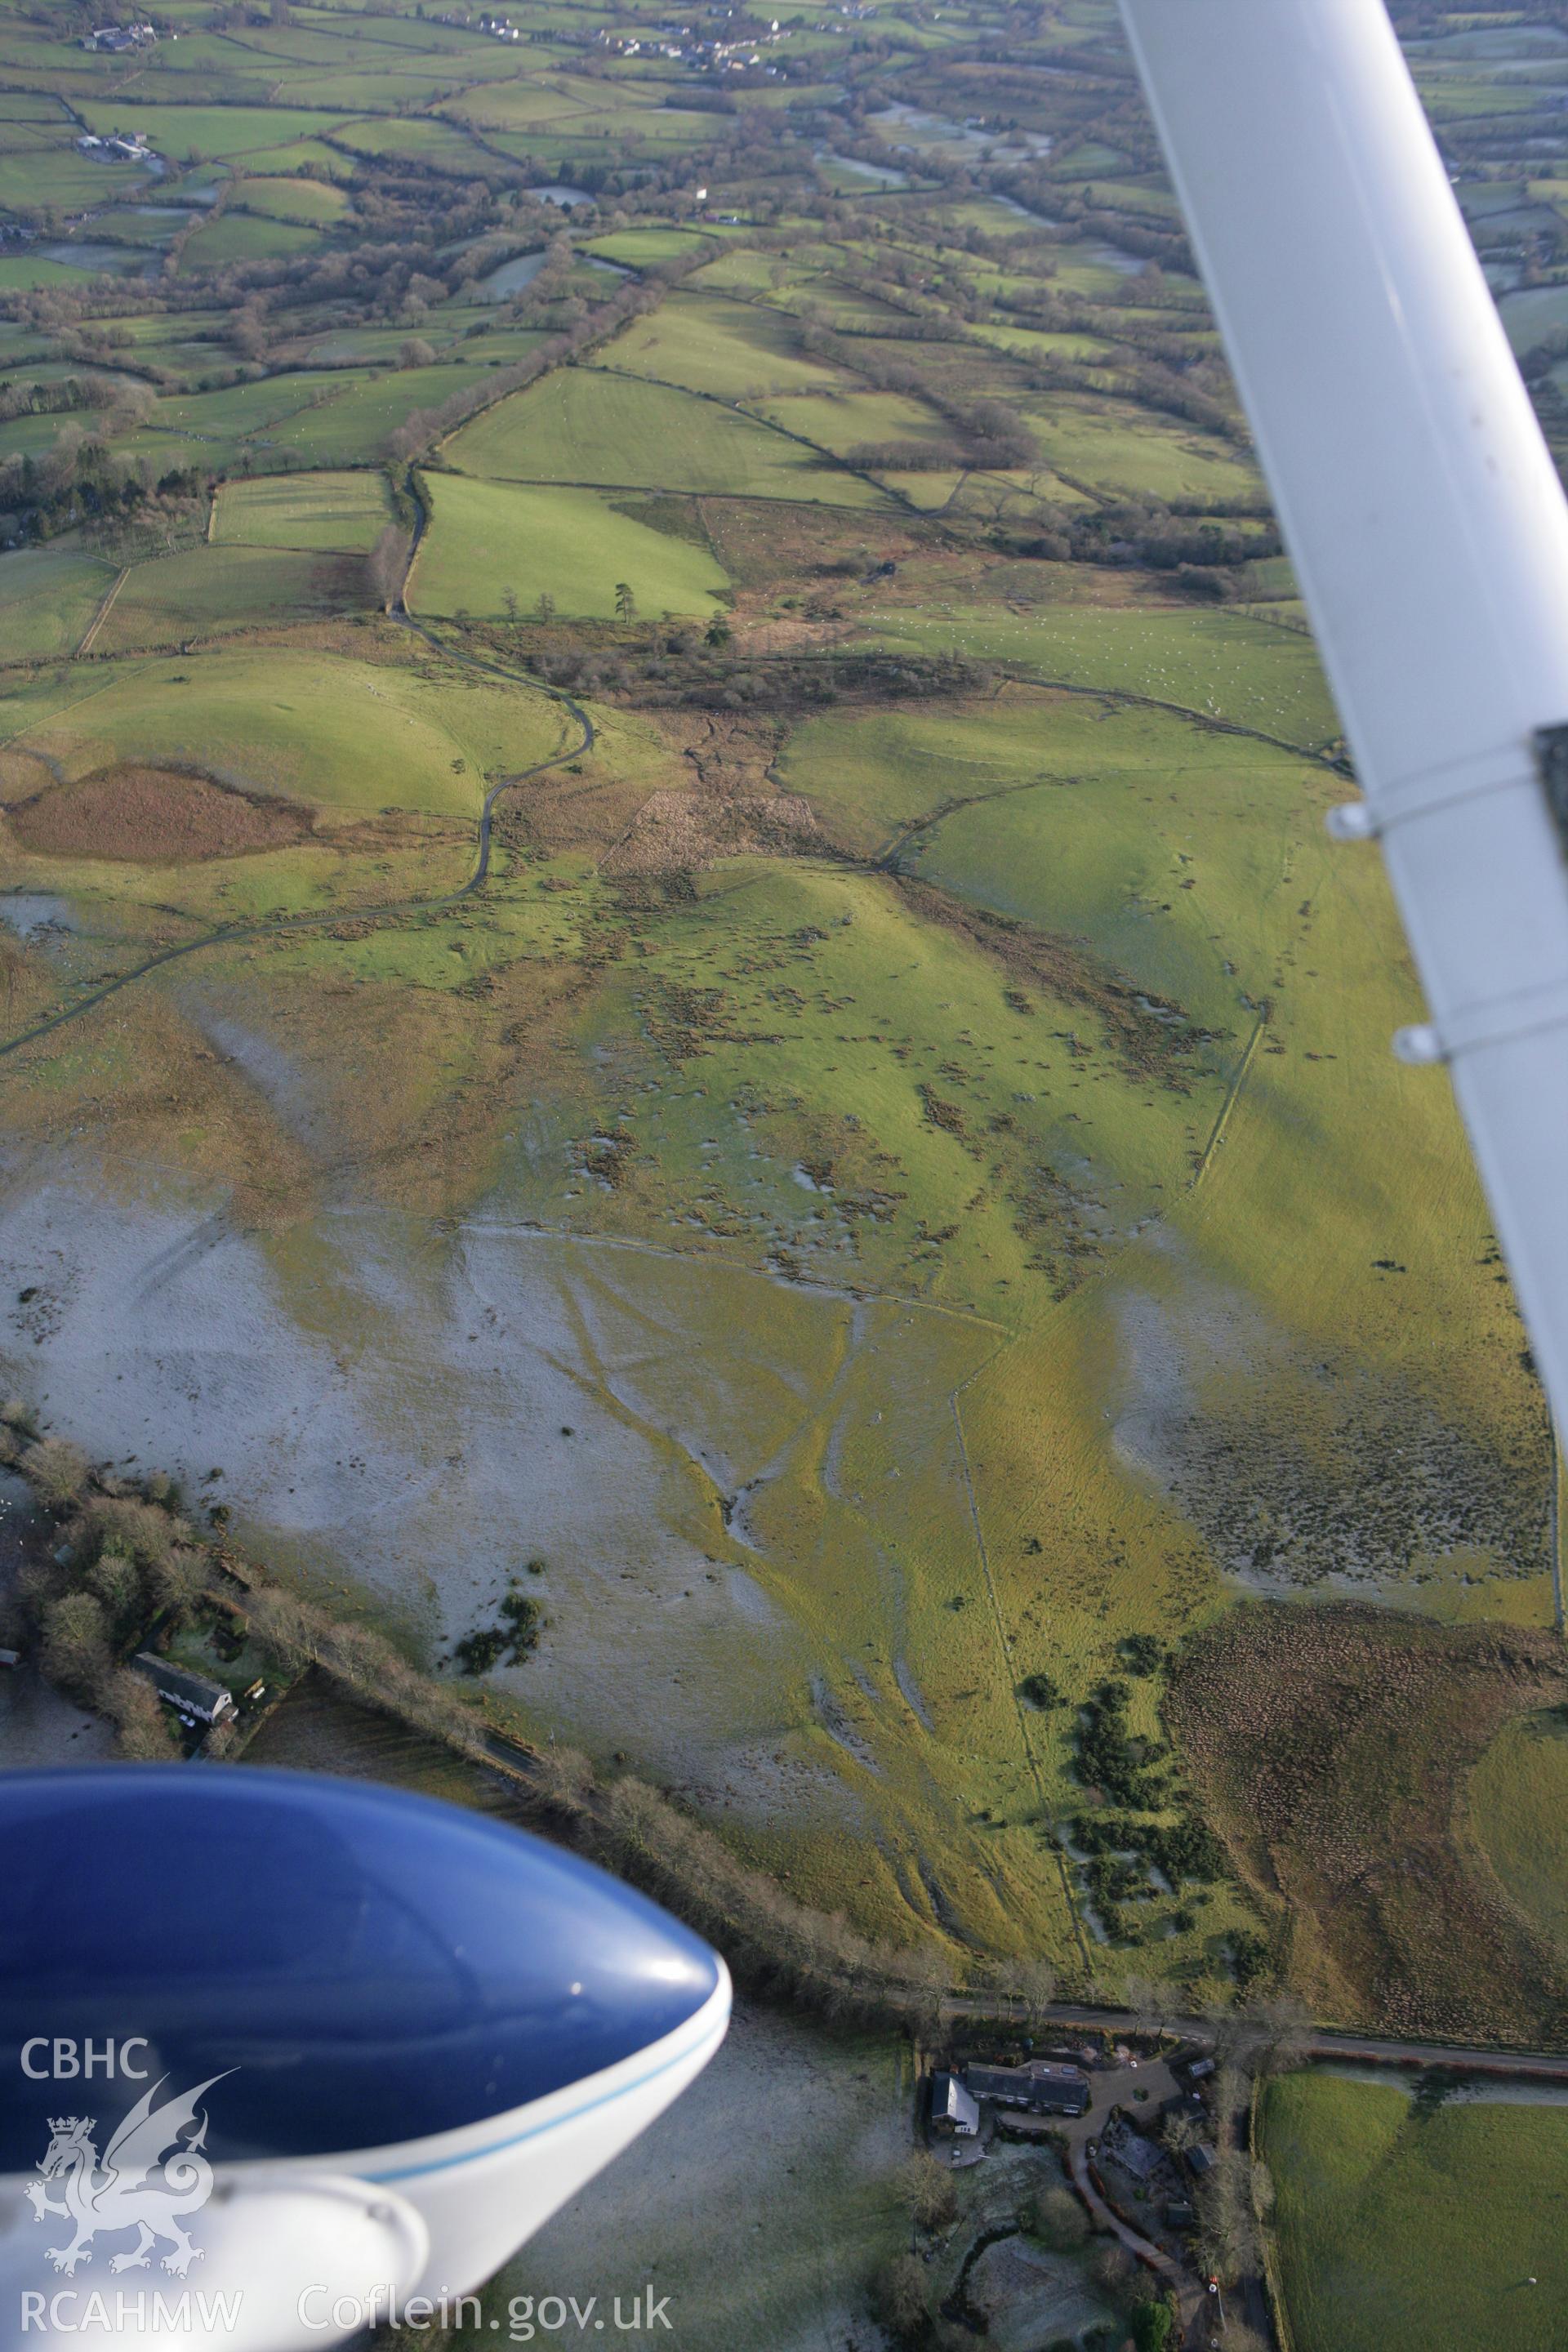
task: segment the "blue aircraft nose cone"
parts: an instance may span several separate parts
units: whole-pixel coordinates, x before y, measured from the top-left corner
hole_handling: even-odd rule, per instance
[[[288,1772],[173,1766],[0,1775],[0,2173],[30,2170],[41,2158],[53,2115],[122,2110],[160,2075],[181,2090],[226,2074],[211,2099],[206,2149],[216,2160],[327,2154],[406,2142],[501,2115],[637,2054],[692,2018],[721,1981],[714,1954],[661,1909],[588,1864],[517,1830],[432,1801],[379,1788]]]

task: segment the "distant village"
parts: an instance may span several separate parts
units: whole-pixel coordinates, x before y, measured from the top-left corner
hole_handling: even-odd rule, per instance
[[[780,68],[766,62],[763,51],[789,38],[791,29],[773,18],[764,32],[749,32],[743,38],[727,39],[699,35],[690,24],[663,25],[630,32],[616,32],[604,26],[592,36],[551,32],[552,40],[568,39],[627,58],[664,58],[699,72],[756,70],[775,78]],[[438,21],[453,24],[476,23],[479,30],[497,39],[512,42],[532,37],[508,16],[486,12],[472,19],[461,12],[447,12]],[[841,20],[860,21],[875,13],[863,0],[840,0],[834,16],[814,28],[819,31],[837,30]]]
[[[689,26],[657,27],[639,37],[616,34],[603,28],[596,35],[597,44],[616,54],[628,56],[660,56],[700,70],[738,70],[763,66],[761,48],[788,37],[774,18],[766,34],[740,40],[722,40],[697,37]]]

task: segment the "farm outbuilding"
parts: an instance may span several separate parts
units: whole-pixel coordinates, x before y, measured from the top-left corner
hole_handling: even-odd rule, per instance
[[[231,1691],[222,1684],[180,1667],[152,1653],[137,1654],[133,1665],[153,1684],[159,1696],[184,1716],[212,1724],[236,1710]]]
[[[973,2137],[978,2132],[980,2121],[978,2106],[957,2075],[948,2072],[938,2072],[932,2077],[931,2123],[933,2133],[963,2137]]]

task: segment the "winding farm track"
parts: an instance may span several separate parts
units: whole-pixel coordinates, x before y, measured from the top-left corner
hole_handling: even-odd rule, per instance
[[[1068,2167],[1072,2184],[1100,2231],[1110,2235],[1161,2280],[1177,2299],[1183,2342],[1203,2340],[1194,2334],[1205,2304],[1202,2290],[1187,2272],[1164,2251],[1134,2230],[1100,2192],[1083,2137],[1075,2136],[1068,2142]]]
[[[546,695],[564,707],[577,725],[577,738],[547,759],[501,778],[489,788],[480,809],[473,869],[459,887],[436,897],[366,906],[350,906],[222,926],[154,953],[28,1030],[0,1044],[0,1060],[92,1011],[151,973],[215,946],[279,937],[350,923],[384,921],[447,909],[476,895],[484,887],[490,865],[494,807],[503,793],[591,751],[596,739],[594,724],[586,710],[566,690],[548,686],[526,673],[451,648],[417,623],[400,614],[393,617],[442,656]]]

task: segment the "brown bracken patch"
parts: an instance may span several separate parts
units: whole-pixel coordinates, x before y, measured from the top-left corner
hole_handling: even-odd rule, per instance
[[[1416,2037],[1554,2042],[1568,2030],[1568,1995],[1550,1949],[1510,1901],[1466,1834],[1458,1814],[1468,1772],[1502,1724],[1516,1713],[1562,1700],[1568,1680],[1562,1643],[1548,1634],[1497,1624],[1444,1626],[1364,1606],[1245,1603],[1184,1645],[1166,1696],[1165,1721],[1208,1812],[1255,1892],[1287,1916],[1289,1979],[1321,2015]]]
[[[240,856],[281,847],[312,835],[310,812],[290,802],[244,793],[195,772],[127,761],[68,783],[52,785],[7,810],[8,824],[22,847],[47,856],[110,859],[157,864]]]

